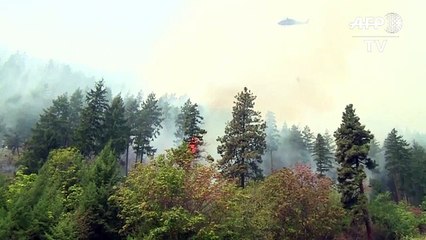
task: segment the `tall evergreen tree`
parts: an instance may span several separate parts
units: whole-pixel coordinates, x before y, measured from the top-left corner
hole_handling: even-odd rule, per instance
[[[328,149],[331,154],[331,158],[334,160],[335,160],[335,153],[336,149],[335,140],[333,136],[333,135],[330,134],[328,130],[326,130],[323,136],[324,140],[326,144],[326,148]],[[335,161],[332,161],[332,165],[335,165],[336,162]]]
[[[337,163],[335,160],[335,154],[336,148],[334,136],[327,130],[325,130],[323,137],[326,144],[326,147],[330,153],[330,156],[332,160],[332,167],[329,169],[328,176],[335,181],[337,181]]]
[[[375,197],[379,194],[381,193],[385,193],[388,189],[388,182],[389,180],[387,174],[383,174],[385,173],[385,168],[384,153],[381,147],[379,142],[374,138],[373,138],[370,143],[370,147],[369,151],[368,156],[369,157],[375,161],[377,165],[377,167],[371,170],[371,174],[369,179],[369,183],[371,187],[372,191],[370,195],[370,196],[374,198]]]
[[[160,132],[162,120],[162,114],[161,109],[158,105],[158,101],[154,93],[150,93],[147,98],[142,104],[142,108],[139,114],[138,119],[138,123],[136,129],[136,133],[134,141],[134,149],[136,153],[136,160],[140,157],[142,163],[144,154],[151,156],[157,151],[150,143],[156,138]]]
[[[410,150],[411,154],[411,159],[409,167],[409,177],[407,180],[407,187],[408,185],[407,191],[411,197],[411,202],[416,205],[420,204],[424,199],[426,195],[426,174],[425,176],[426,168],[426,152],[425,148],[418,143],[414,141]]]
[[[232,120],[228,122],[225,131],[225,135],[217,139],[220,143],[217,149],[222,158],[219,161],[219,168],[224,175],[233,178],[239,178],[239,186],[243,188],[248,179],[256,179],[262,177],[262,172],[259,166],[262,162],[261,158],[266,148],[266,134],[265,132],[266,126],[265,122],[261,119],[261,113],[254,110],[256,96],[253,95],[252,92],[245,87],[244,90],[236,95],[232,115]]]
[[[129,157],[129,150],[130,146],[133,146],[134,139],[137,134],[138,121],[140,110],[139,108],[141,104],[141,100],[140,93],[137,97],[131,96],[127,98],[126,97],[125,106],[125,118],[127,121],[127,125],[129,129],[129,135],[127,139],[126,154],[125,162],[126,174],[128,173]]]
[[[339,164],[338,173],[338,180],[339,190],[341,194],[341,201],[346,209],[350,210],[355,215],[353,221],[355,222],[362,219],[366,227],[367,237],[368,240],[372,240],[371,220],[368,212],[367,205],[368,200],[365,194],[363,182],[366,177],[365,168],[371,169],[375,167],[375,162],[368,157],[369,148],[369,144],[373,136],[370,131],[365,129],[365,126],[360,123],[360,119],[356,114],[352,104],[346,105],[346,107],[342,117],[342,122],[339,128],[335,131],[334,136],[336,140],[337,149],[336,152],[336,159]]]
[[[265,120],[266,120],[266,150],[269,156],[266,158],[269,158],[269,165],[270,172],[271,174],[274,170],[274,165],[273,152],[278,150],[279,140],[280,135],[279,134],[276,123],[275,114],[272,112],[267,112]]]
[[[313,156],[315,163],[316,161],[317,168],[317,172],[318,172],[320,176],[324,176],[326,172],[328,172],[332,166],[333,156],[332,158],[332,153],[328,147],[325,138],[320,134],[318,134],[315,141],[313,149]]]
[[[87,106],[83,109],[81,117],[81,122],[77,134],[77,145],[82,153],[87,156],[99,153],[103,148],[105,144],[104,128],[105,126],[105,112],[108,108],[108,102],[106,96],[107,92],[103,80],[96,82],[95,88],[90,90],[86,95],[86,104]]]
[[[176,123],[177,129],[175,135],[179,142],[185,141],[183,142],[190,143],[195,138],[197,141],[197,147],[203,144],[203,136],[208,132],[199,126],[203,123],[203,118],[198,110],[198,106],[195,102],[194,105],[189,98],[181,108],[181,112],[177,115]]]
[[[179,101],[178,100],[175,95],[171,95],[167,94],[160,97],[158,102],[159,106],[162,110],[162,118],[164,119],[162,124],[165,129],[175,129],[176,127],[176,123],[177,117],[181,111],[181,108],[178,107],[171,104],[173,102]]]
[[[302,132],[302,139],[305,145],[307,150],[310,152],[312,152],[314,147],[315,136],[314,135],[309,127],[310,126],[305,126]]]
[[[385,168],[389,173],[390,179],[392,183],[392,190],[395,199],[398,203],[404,195],[406,198],[406,192],[404,188],[407,187],[409,171],[410,159],[410,153],[409,144],[404,140],[402,136],[398,135],[398,130],[392,129],[385,140],[384,146],[385,150]]]
[[[286,144],[288,144],[289,158],[290,162],[295,163],[308,163],[310,159],[310,152],[303,138],[302,132],[300,130],[297,126],[293,125],[292,126],[289,131],[289,134],[287,139]]]
[[[105,130],[106,134],[105,138],[106,142],[111,140],[111,147],[114,153],[119,156],[126,150],[127,140],[129,136],[129,128],[126,121],[125,116],[125,109],[123,100],[120,95],[113,98],[111,105],[106,112],[105,121]]]
[[[330,134],[328,130],[326,130],[323,137],[324,137],[324,139],[329,150],[330,149],[333,153],[334,156],[335,149],[336,147],[334,137]]]
[[[69,121],[71,130],[72,138],[71,138],[73,143],[76,137],[77,131],[77,130],[80,124],[84,98],[82,90],[79,87],[78,89],[74,91],[72,95],[70,96],[69,105]]]
[[[284,122],[282,126],[279,135],[280,133],[280,144],[285,144],[290,132],[290,129],[288,127],[286,122]]]
[[[378,156],[382,150],[379,143],[376,139],[377,138],[373,138],[370,143],[369,156],[371,158],[377,161]]]
[[[27,144],[27,149],[21,162],[27,167],[29,172],[36,172],[40,169],[47,158],[50,151],[57,148],[69,146],[71,141],[71,127],[69,119],[70,116],[68,96],[65,94],[52,101],[53,105],[44,110],[32,131],[32,135]]]
[[[115,225],[119,222],[117,216],[117,208],[111,205],[108,199],[114,191],[114,187],[121,179],[120,169],[116,160],[116,156],[113,151],[109,143],[107,143],[104,148],[90,165],[85,168],[81,174],[81,180],[82,190],[79,200],[79,207],[77,211],[79,217],[78,222],[84,226],[79,227],[84,231],[80,238],[95,239],[119,239],[115,231]]]

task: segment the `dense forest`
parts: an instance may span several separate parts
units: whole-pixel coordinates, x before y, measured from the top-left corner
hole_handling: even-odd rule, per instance
[[[274,113],[268,112],[265,117],[256,108],[256,95],[244,86],[236,93],[232,109],[232,118],[226,122],[216,143],[208,143],[205,137],[208,131],[201,106],[187,97],[168,95],[158,97],[155,93],[132,95],[114,95],[103,79],[95,81],[64,66],[51,62],[45,67],[34,69],[27,68],[22,55],[15,54],[1,64],[0,81],[2,100],[0,134],[2,141],[0,187],[0,239],[416,239],[421,239],[426,230],[426,153],[422,136],[411,142],[395,129],[390,129],[384,142],[380,143],[357,114],[354,105],[348,104],[342,113],[341,124],[331,131],[315,133],[307,126],[278,126]],[[30,76],[34,70],[41,79],[29,85]],[[206,145],[218,143],[214,152]]]

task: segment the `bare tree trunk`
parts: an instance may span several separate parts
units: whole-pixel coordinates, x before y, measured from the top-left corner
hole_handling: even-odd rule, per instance
[[[372,233],[372,224],[367,208],[367,206],[361,206],[362,208],[363,216],[364,224],[365,222],[367,236],[367,240],[373,240]],[[365,195],[364,192],[364,187],[362,181],[360,184],[360,194]]]
[[[130,142],[128,139],[126,151],[125,166],[125,175],[128,176],[128,167],[129,151],[129,142]]]
[[[365,226],[366,226],[367,238],[369,240],[373,240],[372,233],[372,225],[371,220],[369,216],[368,210],[364,208],[363,211]]]
[[[245,175],[246,174],[242,173],[240,175],[240,185],[243,189],[245,186]]]
[[[397,174],[394,174],[393,177],[393,181],[395,189],[396,198],[396,202],[399,203],[401,199],[401,195],[399,189],[399,183]]]
[[[142,147],[140,155],[140,161],[141,165],[143,162],[143,158],[144,152],[143,153],[144,149],[143,147]]]
[[[245,186],[245,175],[244,171],[240,173],[240,187],[244,188]],[[241,160],[241,165],[243,168],[244,170],[244,163],[245,165],[244,157],[242,157]],[[244,148],[243,151],[244,153]]]
[[[241,166],[243,167],[243,171],[240,174],[240,185],[243,189],[245,186],[245,172],[244,172],[246,168],[245,167],[245,159],[244,155],[245,153],[245,149],[243,146],[241,153]]]

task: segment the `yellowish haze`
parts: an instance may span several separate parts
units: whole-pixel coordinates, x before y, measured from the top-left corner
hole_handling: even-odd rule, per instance
[[[333,131],[338,126],[344,106],[352,102],[357,109],[363,123],[382,138],[392,127],[407,128],[426,131],[424,122],[426,111],[422,105],[425,101],[426,49],[422,44],[426,42],[425,28],[421,22],[423,2],[408,4],[401,1],[355,1],[281,1],[233,0],[197,1],[186,1],[182,10],[151,50],[148,63],[140,66],[140,77],[149,81],[150,86],[156,93],[175,92],[191,96],[194,100],[214,108],[231,110],[234,95],[246,85],[257,95],[257,107],[264,113],[268,110],[275,112],[279,121],[312,126],[313,130],[322,131],[327,128]],[[368,52],[362,38],[354,38],[353,35],[386,35],[385,30],[363,31],[350,29],[349,25],[356,17],[373,16],[382,16],[393,11],[402,16],[404,25],[397,38],[388,39],[384,52]],[[287,17],[302,21],[309,19],[309,24],[282,26],[276,23]]]
[[[189,96],[209,110],[206,121],[212,139],[223,131],[224,113],[230,114],[234,95],[246,86],[258,96],[256,107],[264,113],[269,110],[275,112],[279,122],[286,121],[290,124],[308,125],[316,131],[335,130],[340,122],[341,114],[346,104],[354,103],[363,123],[381,139],[393,128],[418,130],[426,133],[426,111],[423,105],[425,101],[426,59],[426,30],[423,18],[426,3],[420,0],[402,1],[391,0],[369,1],[365,0],[357,1],[333,0],[326,1],[286,0],[189,0],[163,1],[136,0],[110,1],[93,0],[89,1],[76,0],[71,2],[41,0],[39,1],[2,1],[0,9],[0,48],[15,49],[46,59],[52,59],[96,70],[96,78],[104,76],[109,84],[114,85],[118,82],[137,92],[176,93]],[[380,38],[375,40],[387,40],[384,52],[368,52],[363,38],[353,38],[362,35],[388,35],[383,28],[376,30],[351,30],[349,24],[358,17],[379,17],[391,12],[399,13],[403,20],[403,27],[396,38]],[[310,21],[306,24],[287,26],[278,25],[279,21],[289,17],[299,21]],[[221,129],[215,132],[209,128]]]

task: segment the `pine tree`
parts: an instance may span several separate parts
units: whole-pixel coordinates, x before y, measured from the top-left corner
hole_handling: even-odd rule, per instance
[[[106,130],[105,142],[111,141],[111,147],[114,153],[119,156],[126,150],[127,140],[129,136],[129,128],[126,121],[125,116],[125,109],[123,100],[119,94],[118,96],[114,97],[112,101],[111,105],[106,112],[105,119],[105,132]]]
[[[315,138],[314,135],[308,126],[305,126],[302,132],[302,138],[307,150],[310,152],[314,151],[313,150]]]
[[[330,158],[332,159],[331,163],[331,167],[328,172],[328,176],[335,181],[337,181],[337,163],[335,159],[335,153],[336,149],[335,140],[333,136],[333,135],[330,134],[328,130],[326,130],[323,136],[324,140],[326,144],[326,148],[327,148],[330,154]]]
[[[201,116],[196,103],[193,104],[189,98],[181,108],[181,112],[178,115],[176,121],[177,130],[175,134],[176,137],[179,142],[183,141],[189,144],[192,140],[196,139],[196,146],[197,150],[199,146],[203,145],[203,136],[208,132],[199,126],[203,123],[203,117]]]
[[[142,163],[144,154],[151,156],[157,151],[150,145],[153,140],[157,137],[162,126],[161,124],[163,120],[161,116],[162,114],[161,109],[158,105],[158,101],[154,93],[150,93],[147,98],[142,104],[142,108],[139,114],[138,119],[138,123],[136,129],[136,133],[134,141],[134,149],[136,153],[136,161],[139,156]]]
[[[290,162],[295,163],[301,162],[305,164],[309,162],[310,158],[310,153],[304,140],[303,137],[302,133],[298,127],[294,125],[293,124],[291,128],[290,128],[288,137],[286,142],[288,145],[288,149],[290,153]]]
[[[126,97],[125,106],[125,119],[127,120],[127,124],[129,132],[129,135],[127,140],[126,153],[125,165],[126,167],[126,176],[128,172],[129,158],[129,150],[130,146],[133,146],[134,139],[137,134],[138,121],[139,115],[140,110],[139,107],[141,104],[141,98],[139,93],[138,97],[131,96],[127,98]]]
[[[328,130],[326,130],[323,137],[324,137],[324,139],[326,143],[328,149],[332,151],[332,152],[334,156],[335,149],[336,147],[334,137],[330,134]]]
[[[75,139],[76,138],[77,130],[80,124],[82,111],[83,107],[83,102],[84,98],[82,90],[79,87],[71,96],[69,102],[69,121],[71,130],[72,138],[71,138],[73,143]]]
[[[330,153],[332,159],[335,160],[335,155],[336,147],[334,137],[330,134],[328,130],[326,130],[323,136],[326,146],[326,147]],[[332,165],[334,165],[335,161],[332,161]]]
[[[239,184],[243,189],[248,179],[257,179],[262,177],[262,172],[259,166],[262,162],[261,157],[266,149],[265,132],[266,126],[265,122],[261,120],[261,113],[254,110],[256,95],[255,97],[245,86],[244,90],[236,95],[232,115],[232,120],[228,122],[225,131],[225,135],[217,139],[220,143],[217,149],[222,158],[218,161],[219,168],[224,175],[233,178],[239,178]]]
[[[269,165],[271,174],[274,170],[273,153],[273,152],[278,150],[279,140],[279,134],[276,123],[275,114],[272,112],[267,112],[266,117],[266,150],[269,155],[269,160],[270,164]]]
[[[412,201],[413,205],[417,205],[421,203],[426,195],[426,175],[424,174],[426,171],[426,149],[414,141],[410,150],[411,154],[411,159],[409,167],[409,179],[407,179],[407,184],[409,193],[412,197]]]
[[[112,206],[108,199],[113,194],[115,185],[120,182],[121,179],[120,168],[110,144],[106,143],[105,147],[94,160],[94,161],[83,170],[81,174],[81,182],[82,190],[78,200],[79,204],[77,211],[78,220],[80,231],[81,231],[79,239],[83,238],[90,239],[119,239],[114,228],[118,221],[117,215],[117,209]]]
[[[27,149],[21,162],[27,167],[29,172],[36,172],[40,169],[47,158],[50,150],[69,146],[71,142],[71,124],[69,120],[70,115],[68,98],[66,94],[65,94],[52,101],[52,106],[44,110],[32,131],[32,135],[27,144]]]
[[[377,138],[373,138],[370,143],[369,156],[371,158],[375,160],[376,160],[378,156],[382,150],[379,143],[376,139]]]
[[[95,88],[90,90],[86,95],[86,104],[87,106],[83,109],[81,117],[81,122],[77,132],[77,145],[82,153],[87,156],[98,153],[102,150],[105,143],[104,138],[105,116],[105,112],[108,108],[108,102],[106,98],[106,90],[103,79],[95,83]]]
[[[290,132],[290,129],[288,127],[286,122],[284,122],[282,128],[281,126],[280,135],[280,144],[285,144]]]
[[[364,221],[366,227],[367,239],[371,240],[371,220],[367,208],[367,198],[364,192],[364,188],[363,181],[366,177],[365,168],[371,169],[375,167],[375,163],[368,156],[370,142],[373,137],[369,130],[366,130],[364,125],[361,125],[359,117],[355,114],[355,110],[352,104],[346,106],[345,111],[342,118],[342,122],[339,128],[335,131],[334,136],[336,140],[337,149],[336,154],[336,159],[339,164],[338,173],[338,180],[339,190],[342,195],[341,200],[345,208],[350,210],[354,215],[354,222],[360,219]]]
[[[317,172],[318,172],[320,176],[324,176],[326,172],[328,172],[332,166],[333,156],[332,158],[332,153],[329,148],[328,149],[327,143],[323,136],[320,134],[318,134],[315,141],[313,149],[313,156],[317,166]]]
[[[171,102],[174,102],[178,100],[175,95],[169,95],[167,94],[160,97],[158,103],[159,106],[162,110],[162,118],[164,119],[162,124],[165,129],[175,129],[176,127],[176,123],[177,117],[181,111],[181,108],[178,107],[171,104]],[[179,145],[182,142],[178,142]]]
[[[397,202],[401,201],[403,194],[406,198],[406,193],[403,188],[407,186],[409,170],[408,168],[410,163],[410,154],[409,145],[398,133],[395,129],[392,129],[385,140],[384,146],[385,150],[385,168],[389,173],[390,178],[393,186],[392,191]]]

